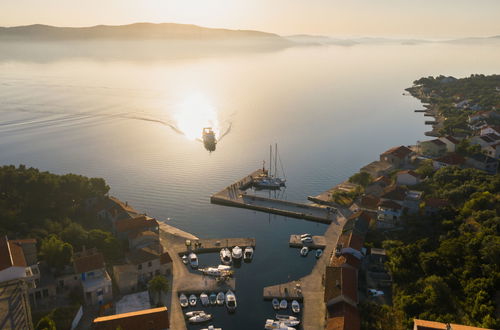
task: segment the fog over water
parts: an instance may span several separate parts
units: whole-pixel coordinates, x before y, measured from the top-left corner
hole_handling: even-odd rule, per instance
[[[185,49],[168,45],[158,47],[150,43],[41,43],[32,44],[0,42],[0,164],[24,164],[57,173],[72,173],[105,178],[111,188],[111,194],[130,203],[137,209],[162,221],[171,217],[170,223],[201,237],[256,237],[257,245],[254,261],[236,270],[238,311],[229,317],[223,308],[208,308],[215,314],[214,325],[229,329],[262,329],[265,319],[274,316],[271,303],[261,301],[264,286],[299,278],[309,272],[315,261],[314,256],[299,258],[299,251],[288,247],[289,234],[307,232],[322,235],[326,226],[299,220],[209,204],[210,195],[259,167],[268,159],[269,143],[278,143],[288,183],[283,196],[289,200],[304,201],[308,195],[317,194],[344,180],[391,146],[412,143],[425,138],[424,116],[412,111],[421,107],[419,101],[402,93],[419,77],[440,74],[461,77],[476,73],[492,74],[500,72],[499,46],[438,44],[402,45],[397,44],[342,46],[231,49],[222,47]],[[197,139],[205,126],[212,126],[219,137],[227,133],[220,141],[215,152],[209,153]],[[201,255],[201,264],[216,263],[216,255]]]

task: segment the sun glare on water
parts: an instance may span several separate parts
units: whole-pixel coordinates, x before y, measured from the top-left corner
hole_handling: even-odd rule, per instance
[[[217,113],[214,108],[204,96],[199,94],[191,94],[182,102],[178,106],[174,118],[177,128],[188,138],[192,140],[201,139],[203,128],[207,127],[211,127],[215,133],[217,139],[220,135],[220,128]]]

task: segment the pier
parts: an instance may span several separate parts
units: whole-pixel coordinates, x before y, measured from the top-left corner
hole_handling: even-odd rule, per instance
[[[190,252],[194,252],[198,254],[215,252],[219,252],[223,248],[231,248],[237,246],[241,247],[243,249],[248,246],[255,248],[256,244],[256,238],[218,238],[216,239],[201,239],[189,240],[191,245],[187,246],[185,243],[185,250],[179,253],[181,254],[185,254]]]
[[[259,169],[232,184],[210,197],[211,203],[220,205],[243,208],[290,217],[324,223],[330,224],[335,217],[334,211],[331,207],[315,204],[298,203],[284,200],[269,198],[247,194],[246,190],[250,188],[254,179],[263,173],[263,169]]]
[[[264,290],[263,296],[265,300],[271,300],[274,298],[289,300],[296,300],[302,303],[303,299],[302,290],[300,281],[292,281],[290,282],[266,287]]]
[[[289,245],[290,247],[303,248],[301,247],[306,246],[311,249],[324,249],[326,245],[325,237],[323,236],[312,236],[312,242],[308,243],[302,243],[300,235],[292,235],[290,236]]]

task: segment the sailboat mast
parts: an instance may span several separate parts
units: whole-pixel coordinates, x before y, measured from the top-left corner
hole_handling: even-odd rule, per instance
[[[277,157],[278,159],[277,155],[278,155],[277,143],[275,143],[275,175],[276,179],[278,177],[277,170]]]
[[[272,145],[270,145],[270,154],[269,169],[268,176],[271,176],[272,174]]]

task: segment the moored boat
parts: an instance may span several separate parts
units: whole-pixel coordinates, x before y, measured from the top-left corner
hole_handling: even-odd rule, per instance
[[[194,253],[190,253],[189,256],[189,261],[192,268],[197,268],[198,266],[198,258],[196,254]]]
[[[181,257],[183,263],[186,264],[188,263],[188,257],[185,255],[183,255],[182,258]]]
[[[209,299],[207,294],[203,292],[200,296],[200,300],[203,306],[207,306],[209,303]]]
[[[272,319],[267,319],[264,328],[267,329],[274,330],[272,329],[283,330],[295,330],[295,328],[294,327],[290,327],[284,324],[284,322],[277,321]]]
[[[276,317],[277,320],[287,326],[296,326],[300,324],[300,320],[296,317],[288,315],[277,314]]]
[[[304,246],[300,251],[300,255],[302,256],[306,256],[308,255],[309,249],[307,246]]]
[[[202,313],[189,318],[189,322],[194,323],[200,323],[208,321],[212,319],[212,315],[210,314]]]
[[[287,309],[288,304],[287,301],[288,300],[283,299],[280,301],[279,308],[282,309]]]
[[[193,294],[189,296],[189,305],[191,306],[195,306],[197,303],[197,297]]]
[[[235,311],[237,306],[236,297],[234,293],[230,290],[228,290],[225,296],[225,301],[227,309],[231,312]]]
[[[273,298],[272,303],[273,309],[278,310],[280,307],[280,303],[278,299],[277,298]]]
[[[209,325],[208,328],[203,328],[200,330],[222,330],[222,328],[216,328],[212,325]]]
[[[189,318],[197,315],[204,314],[206,313],[203,311],[189,311],[191,312],[186,312],[185,315],[188,319]]]
[[[231,254],[233,259],[238,260],[242,258],[242,250],[239,246],[235,246],[232,250],[232,254]]]
[[[322,256],[323,252],[323,250],[321,249],[317,249],[315,254],[316,258],[320,258]]]
[[[185,294],[181,293],[179,297],[179,300],[181,307],[185,308],[186,307],[190,304],[189,303],[188,299]]]
[[[215,293],[211,293],[209,297],[209,301],[211,305],[215,305],[216,303],[217,294]]]
[[[298,301],[297,300],[293,300],[291,306],[293,312],[295,313],[299,313],[300,311],[300,305]]]
[[[223,292],[219,292],[217,295],[216,300],[217,305],[223,305],[225,301],[225,296]]]
[[[230,265],[232,261],[231,253],[229,249],[227,248],[222,248],[220,252],[220,258],[222,263],[226,265]]]
[[[253,258],[254,249],[251,247],[246,247],[244,250],[243,257],[245,261],[251,261]]]

